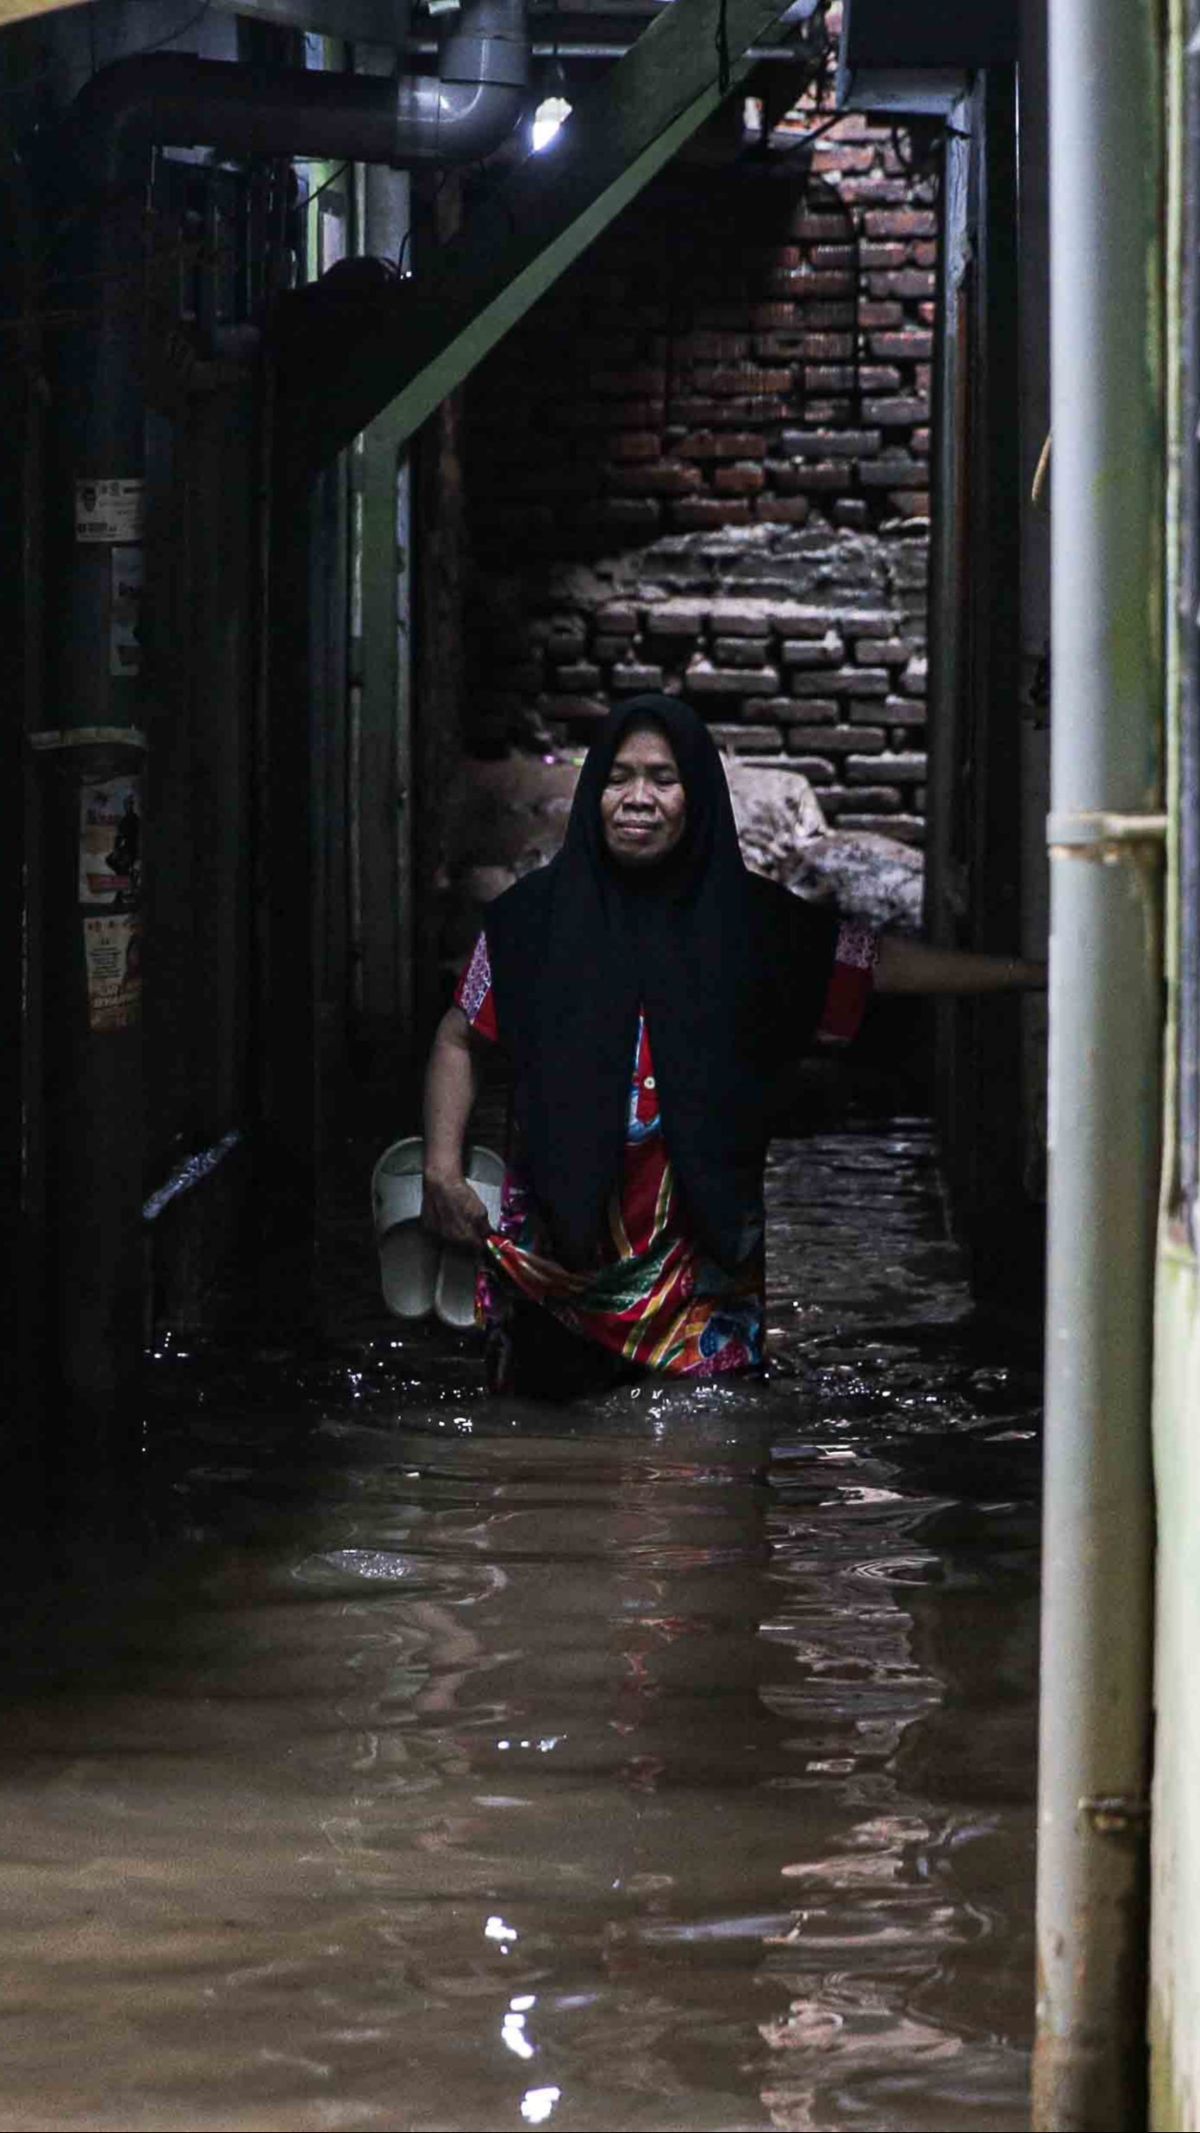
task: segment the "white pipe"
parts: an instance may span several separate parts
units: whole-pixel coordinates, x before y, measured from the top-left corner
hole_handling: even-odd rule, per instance
[[[1157,14],[1149,0],[1049,0],[1050,67],[1052,402],[1053,417],[1050,1088],[1045,1514],[1038,1893],[1039,2001],[1034,2076],[1034,2127],[1102,2132],[1145,2122],[1144,1944],[1150,1727],[1152,1535],[1150,1449],[1151,1313],[1160,1108],[1161,974],[1159,939],[1162,456],[1159,292],[1161,133]]]

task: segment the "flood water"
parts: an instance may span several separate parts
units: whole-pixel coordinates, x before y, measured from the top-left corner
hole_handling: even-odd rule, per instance
[[[371,1299],[367,1237],[337,1261],[339,1335],[296,1352],[167,1349],[156,1367],[135,1535],[80,1535],[50,1581],[33,1586],[6,1641],[1,1769],[4,2128],[598,2129],[1002,2129],[1023,2127],[1030,2033],[1037,1455],[1035,1362],[974,1318],[943,1223],[927,1128],[906,1121],[779,1146],[770,1171],[772,1375],[767,1384],[626,1388],[564,1410],[487,1401],[468,1344],[383,1321]]]

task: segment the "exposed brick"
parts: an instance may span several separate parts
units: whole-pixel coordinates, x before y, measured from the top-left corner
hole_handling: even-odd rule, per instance
[[[789,754],[797,757],[788,766],[803,774],[811,786],[822,788],[834,783],[835,771],[832,763],[825,759],[805,756],[802,752],[792,750],[789,737],[785,736],[785,744],[789,750]]]
[[[929,299],[934,295],[934,274],[930,271],[915,267],[905,267],[898,270],[871,274],[867,278],[869,287],[873,296],[894,297],[904,300]]]
[[[772,714],[780,725],[789,727],[796,724],[813,725],[836,725],[845,708],[831,699],[808,699],[802,702],[786,699],[783,705],[772,705]]]
[[[792,464],[769,461],[766,466],[767,477],[773,489],[779,494],[785,496],[795,495],[801,489],[800,470]]]
[[[766,285],[772,295],[805,303],[813,299],[835,299],[852,296],[855,287],[854,276],[846,271],[817,272],[807,267],[790,269],[776,269],[766,276]],[[829,307],[839,314],[824,321],[830,324],[849,322],[849,306],[834,304]]]
[[[908,196],[909,183],[907,179],[881,177],[876,170],[866,175],[850,175],[839,183],[839,192],[846,205],[855,207],[869,205],[874,209],[903,206]]]
[[[685,691],[689,696],[706,697],[739,697],[773,695],[779,690],[779,675],[773,668],[761,668],[757,670],[727,669],[716,668],[706,659],[693,659],[684,676]]]
[[[741,461],[734,464],[718,466],[713,477],[713,487],[719,494],[738,495],[756,495],[766,487],[766,474],[760,463]]]
[[[809,253],[812,266],[817,269],[853,268],[856,263],[856,249],[852,243],[818,243],[813,246]]]
[[[783,664],[789,668],[799,669],[838,666],[845,658],[845,644],[838,632],[831,628],[818,640],[784,639],[780,654]]]
[[[797,489],[814,491],[842,489],[846,481],[846,468],[844,463],[829,461],[824,463],[799,465],[794,471],[794,478]]]
[[[703,380],[706,389],[715,396],[754,395],[786,393],[792,384],[791,370],[775,368],[757,368],[748,364],[740,368],[716,369]]]
[[[903,242],[863,242],[859,249],[859,263],[864,270],[897,269],[904,267],[908,259],[908,246]]]
[[[864,755],[860,758],[852,756],[847,759],[846,774],[849,781],[854,784],[875,780],[899,784],[925,781],[927,774],[927,756],[923,753],[904,753],[888,752],[880,755]]]
[[[901,383],[901,372],[892,365],[867,364],[859,366],[858,379],[863,392],[884,394],[898,391]],[[868,415],[869,420],[879,419]],[[864,415],[868,411],[864,405]]]
[[[672,504],[670,508],[672,525],[684,531],[698,531],[727,526],[750,524],[751,508],[747,501],[740,499],[691,498]]]
[[[748,312],[750,326],[757,331],[769,331],[776,328],[790,327],[796,323],[797,308],[794,302],[784,301],[751,305]]]
[[[923,654],[914,652],[908,661],[900,682],[901,692],[907,696],[922,696],[926,693],[927,683],[927,659]]]
[[[813,394],[827,392],[852,391],[858,381],[855,366],[848,365],[807,366],[804,372],[804,383],[806,391]]]
[[[546,658],[552,666],[561,667],[571,663],[580,657],[583,647],[582,630],[579,635],[555,635],[547,640],[545,646]]]
[[[573,694],[584,694],[599,687],[601,679],[599,668],[589,663],[581,662],[575,665],[565,665],[556,673],[555,680],[558,687]]]
[[[731,431],[726,433],[702,432],[686,436],[674,447],[673,456],[694,461],[733,459],[754,454],[762,450],[762,436],[756,432]]]
[[[909,208],[889,208],[879,211],[867,211],[864,217],[864,227],[868,236],[874,238],[893,238],[936,237],[937,219],[934,211]]]
[[[755,354],[761,361],[774,364],[804,360],[810,339],[809,327],[802,319],[796,327],[755,335]]]
[[[835,600],[831,604],[835,622],[845,635],[854,639],[864,636],[889,636],[895,633],[899,618],[894,609],[857,607],[843,604]]]
[[[774,755],[780,751],[780,736],[774,727],[759,725],[738,726],[714,723],[709,730],[718,747],[736,755]]]
[[[766,496],[758,498],[754,505],[754,515],[757,522],[802,525],[807,521],[810,513],[810,504],[804,496]]]
[[[770,606],[766,601],[719,599],[714,601],[709,609],[710,625],[715,636],[725,637],[764,638],[770,627]]]
[[[838,362],[854,355],[854,343],[852,334],[806,331],[797,336],[797,357],[817,362]]]
[[[793,696],[865,697],[872,696],[885,697],[888,693],[888,678],[885,672],[876,674],[867,670],[843,669],[838,671],[814,673],[801,670],[793,674],[791,686]]]
[[[649,635],[657,637],[686,640],[696,638],[701,632],[705,610],[698,605],[682,602],[665,602],[661,605],[647,607],[645,614],[645,626]]]
[[[663,671],[660,666],[636,663],[625,665],[616,665],[610,671],[608,687],[615,693],[632,693],[661,689],[663,680]]]
[[[866,666],[878,666],[899,663],[908,659],[913,649],[913,640],[897,637],[881,638],[861,637],[855,645],[854,656],[856,662]]]
[[[836,500],[832,507],[832,516],[835,524],[850,527],[861,527],[868,524],[870,515],[869,505],[861,498],[842,498]]]
[[[912,360],[932,357],[933,333],[921,328],[908,327],[894,332],[876,332],[871,335],[870,344],[872,354],[881,358],[893,357]]]
[[[916,242],[911,247],[911,251],[914,262],[919,266],[928,267],[936,267],[938,256],[938,245],[934,242]]]
[[[820,175],[839,175],[846,172],[865,173],[871,171],[875,160],[875,149],[871,146],[849,148],[839,145],[831,147],[819,141],[813,152],[812,168]]]
[[[855,750],[862,750],[875,746],[882,752],[887,742],[884,730],[822,723],[790,726],[788,730],[789,746],[796,737],[807,747],[821,750],[830,755],[846,755]]]
[[[612,468],[608,478],[614,491],[628,496],[681,496],[702,487],[703,478],[699,468],[677,462],[662,462],[658,464],[627,468]]]
[[[887,500],[893,514],[912,520],[923,520],[929,518],[931,501],[929,492],[925,490],[910,490],[906,491],[889,492]]]
[[[868,421],[885,426],[913,426],[927,422],[929,413],[928,404],[920,398],[895,396],[890,398],[875,398],[863,399],[863,415]]]
[[[765,638],[717,637],[713,645],[713,657],[716,664],[723,667],[742,667],[763,669],[766,663],[769,650],[769,641]]]
[[[797,706],[787,697],[761,698],[755,697],[744,702],[741,707],[742,719],[760,722],[772,722],[780,725],[790,720],[794,721],[797,713]]]
[[[826,814],[839,820],[850,810],[869,810],[874,813],[901,812],[902,802],[900,791],[894,788],[872,787],[864,789],[854,789],[830,794],[827,804],[823,796],[822,804]]]
[[[597,627],[608,635],[629,637],[636,634],[638,623],[638,610],[628,602],[609,602],[599,609],[596,618]]]
[[[611,457],[618,462],[642,462],[658,460],[661,454],[661,437],[658,431],[620,432],[609,441],[608,450]]]
[[[859,430],[845,431],[814,430],[810,431],[785,430],[780,440],[782,450],[795,458],[806,460],[855,459],[879,452],[882,440],[879,430]]]
[[[844,214],[833,212],[822,214],[804,205],[797,208],[790,221],[790,233],[801,243],[815,243],[836,242],[848,232],[849,220]]]
[[[860,467],[860,479],[864,487],[897,488],[925,487],[929,480],[927,467],[907,456],[887,455],[874,460],[868,460]]]
[[[928,717],[924,701],[920,699],[907,699],[890,696],[881,705],[876,701],[860,706],[852,706],[851,717],[855,719],[860,713],[864,719],[882,719],[893,729],[923,728]]]

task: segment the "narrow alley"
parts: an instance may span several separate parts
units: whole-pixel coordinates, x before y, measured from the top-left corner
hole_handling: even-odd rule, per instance
[[[1,2133],[504,2133],[1195,2133],[1200,2115],[1200,691],[1200,0],[147,0],[0,0],[0,1587]]]

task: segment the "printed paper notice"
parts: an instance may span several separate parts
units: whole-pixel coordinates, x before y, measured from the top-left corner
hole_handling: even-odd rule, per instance
[[[85,781],[80,791],[79,864],[78,900],[85,905],[127,910],[138,903],[141,885],[141,823],[140,778],[126,776],[101,783]]]
[[[77,541],[93,543],[139,543],[143,540],[145,483],[141,478],[115,479],[77,479],[75,485],[75,531]]]
[[[139,546],[114,545],[111,550],[111,588],[109,638],[109,672],[113,676],[134,678],[141,670],[140,618],[144,575],[144,550]]]
[[[142,922],[138,914],[125,913],[83,919],[90,1029],[96,1032],[134,1027],[140,1015]]]

